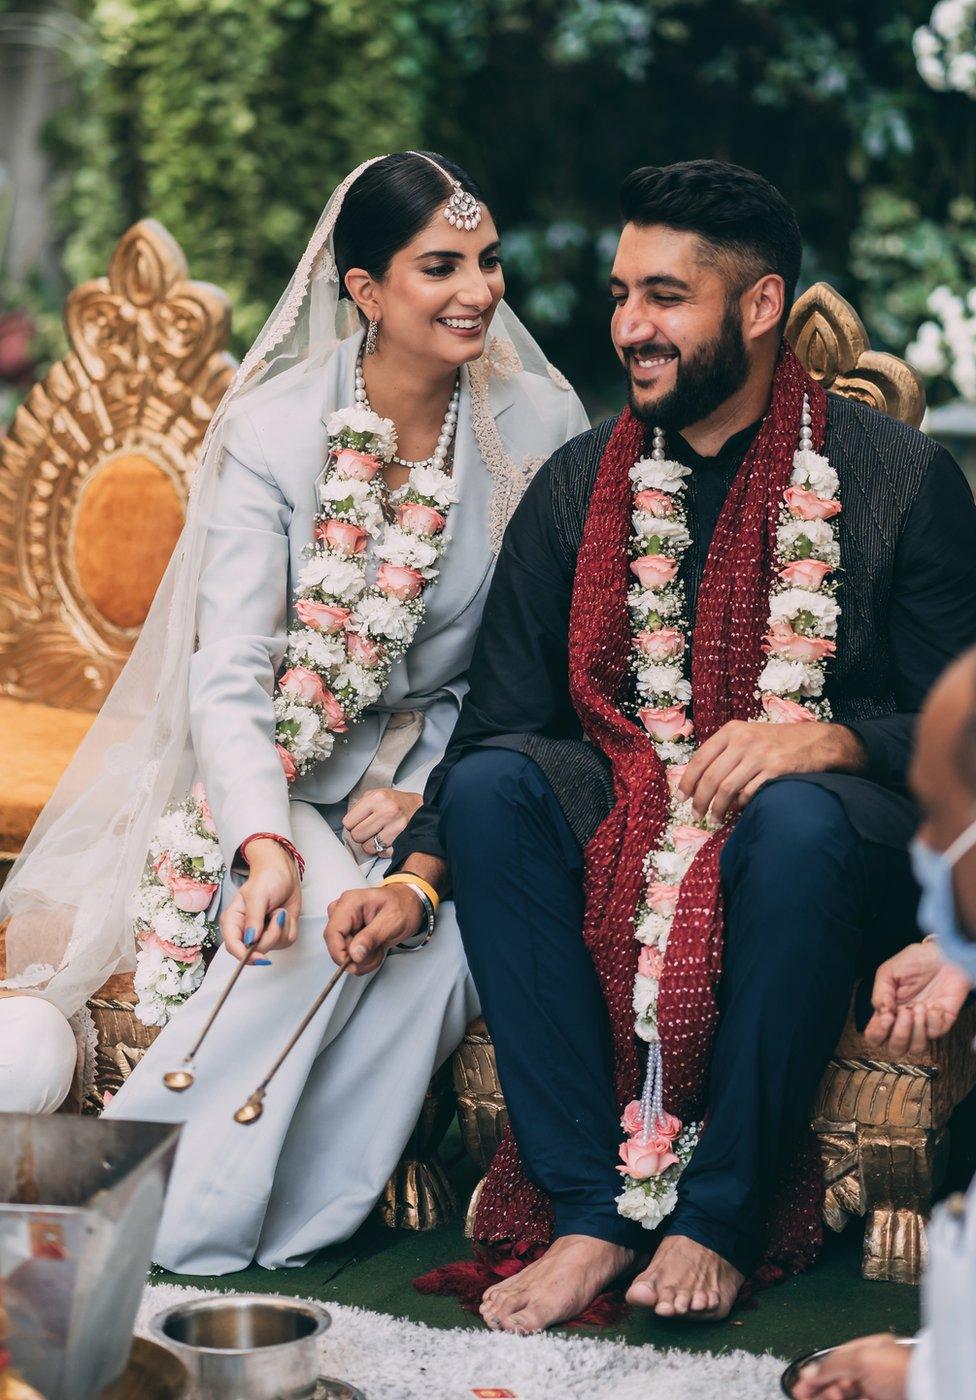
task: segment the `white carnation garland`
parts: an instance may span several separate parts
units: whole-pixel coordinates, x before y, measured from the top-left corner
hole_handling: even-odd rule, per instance
[[[449,510],[458,499],[454,479],[434,461],[413,465],[405,485],[389,495],[396,512],[395,522],[385,522],[383,511],[385,488],[377,476],[397,451],[395,424],[357,403],[330,416],[327,470],[319,488],[320,507],[295,592],[296,621],[290,626],[285,671],[279,679],[274,700],[276,748],[289,783],[331,754],[337,733],[344,733],[384,691],[393,663],[406,652],[427,611],[422,596],[438,576]],[[136,960],[137,1015],[146,1025],[161,1026],[198,987],[206,971],[202,950],[218,941],[218,924],[208,916],[226,870],[203,787],[198,783],[184,802],[166,810],[153,837],[145,871],[132,905],[133,928],[139,948]],[[369,539],[380,562],[374,584],[367,583]]]
[[[624,1188],[617,1200],[619,1213],[654,1230],[677,1204],[677,1180],[696,1149],[701,1123],[683,1124],[663,1108],[661,1052],[657,1024],[659,988],[681,883],[698,850],[721,825],[711,818],[697,819],[690,800],[680,801],[676,786],[696,748],[690,715],[691,685],[683,671],[689,640],[680,565],[691,542],[684,500],[690,468],[665,458],[663,433],[655,429],[652,457],[639,460],[630,471],[634,494],[630,568],[638,580],[628,594],[634,636],[631,664],[636,676],[637,714],[665,766],[671,798],[663,837],[646,858],[647,887],[635,915],[635,935],[641,946],[633,997],[636,1034],[648,1044],[648,1067],[642,1099],[629,1104],[620,1123],[629,1136],[620,1148]],[[832,713],[823,695],[826,660],[834,654],[839,610],[830,574],[840,566],[840,551],[834,521],[840,510],[838,476],[825,457],[812,450],[808,401],[804,399],[800,440],[780,514],[765,647],[768,659],[757,681],[758,718],[773,722],[829,721]]]

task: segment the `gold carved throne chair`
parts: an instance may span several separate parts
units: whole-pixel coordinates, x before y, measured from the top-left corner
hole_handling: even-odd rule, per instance
[[[143,220],[128,230],[114,251],[107,276],[84,283],[71,292],[64,307],[69,351],[29,393],[0,444],[0,859],[4,870],[17,854],[131,651],[182,526],[190,477],[207,426],[236,366],[225,350],[230,328],[230,303],[220,288],[187,279],[187,263],[178,244],[158,221]],[[131,974],[114,977],[90,1002],[99,1037],[96,1096],[116,1087],[153,1036],[130,1012],[135,1000]],[[67,1106],[81,1107],[76,1093]]]
[[[813,1126],[821,1145],[826,1185],[824,1220],[832,1229],[841,1231],[854,1214],[866,1218],[862,1273],[865,1278],[917,1283],[925,1259],[924,1220],[946,1159],[948,1117],[976,1083],[976,1055],[971,1048],[976,1030],[976,1010],[967,1007],[950,1035],[930,1046],[929,1053],[892,1062],[878,1059],[849,1018],[836,1053],[821,1082],[813,1109]],[[831,392],[850,397],[917,427],[925,411],[925,394],[915,372],[899,358],[871,350],[863,324],[851,306],[826,283],[818,283],[797,299],[786,332],[805,368]],[[454,1060],[454,1079],[464,1145],[482,1171],[486,1170],[508,1122],[490,1035],[483,1019],[472,1023]],[[468,1207],[467,1229],[470,1235],[481,1184]]]

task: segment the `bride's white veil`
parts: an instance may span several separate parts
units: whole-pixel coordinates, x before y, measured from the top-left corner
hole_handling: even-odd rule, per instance
[[[189,728],[188,675],[194,645],[198,585],[229,421],[258,396],[275,395],[296,376],[320,372],[342,341],[360,329],[355,306],[340,296],[332,236],[347,190],[380,155],[355,168],[332,194],[285,292],[238,369],[209,426],[192,481],[185,524],[131,656],[37,822],[0,893],[0,920],[6,919],[6,978],[0,986],[40,994],[71,1017],[113,973],[135,967],[135,944],[126,906],[143,873],[150,838],[165,805],[186,795],[195,771]],[[549,366],[540,348],[503,301],[491,326],[493,347],[513,367],[545,376]]]

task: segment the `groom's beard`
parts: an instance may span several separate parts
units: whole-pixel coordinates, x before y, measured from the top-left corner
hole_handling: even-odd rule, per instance
[[[727,308],[718,335],[685,358],[678,358],[675,386],[657,401],[639,403],[632,386],[629,381],[629,404],[635,416],[652,425],[677,431],[707,418],[741,387],[749,374],[749,362],[742,334],[740,313],[736,305]],[[672,351],[672,346],[656,345],[638,347],[642,358]],[[628,353],[628,370],[630,360],[636,356],[635,350]]]

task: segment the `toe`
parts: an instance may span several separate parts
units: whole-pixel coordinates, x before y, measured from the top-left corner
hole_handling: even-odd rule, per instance
[[[691,1295],[689,1291],[685,1289],[680,1289],[675,1293],[674,1300],[674,1310],[677,1315],[685,1315],[689,1310],[691,1299]]]
[[[675,1291],[673,1287],[664,1284],[659,1290],[659,1294],[658,1301],[655,1308],[655,1312],[661,1316],[672,1316],[675,1312],[674,1299]]]
[[[505,1330],[520,1335],[529,1335],[543,1330],[541,1322],[536,1313],[530,1309],[523,1309],[511,1314],[505,1325]]]
[[[626,1300],[633,1305],[653,1308],[658,1301],[658,1291],[656,1275],[651,1274],[644,1274],[635,1279],[631,1284],[626,1294]]]
[[[706,1311],[710,1307],[708,1291],[698,1290],[692,1294],[690,1302],[690,1311],[698,1313]]]

